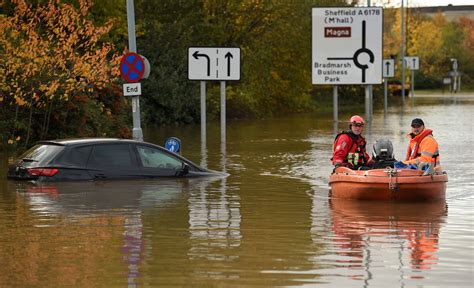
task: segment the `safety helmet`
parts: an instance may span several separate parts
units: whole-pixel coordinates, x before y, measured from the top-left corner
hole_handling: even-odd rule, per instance
[[[349,121],[349,125],[356,124],[365,124],[365,123],[364,119],[361,116],[355,115],[351,117]]]

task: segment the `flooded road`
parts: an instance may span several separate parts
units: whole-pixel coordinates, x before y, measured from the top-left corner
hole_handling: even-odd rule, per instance
[[[176,136],[182,140],[184,156],[209,168],[228,172],[231,176],[224,178],[35,184],[0,180],[0,287],[68,285],[84,287],[101,286],[208,286],[215,287],[268,286],[385,287],[473,287],[474,280],[474,178],[471,174],[474,164],[468,145],[474,140],[474,95],[458,97],[418,98],[402,112],[399,108],[391,107],[387,114],[375,113],[373,122],[364,131],[370,154],[374,141],[385,136],[393,142],[396,159],[403,159],[408,141],[406,137],[412,118],[421,117],[427,127],[433,129],[440,146],[441,164],[449,176],[446,201],[426,203],[397,203],[348,201],[328,198],[328,177],[332,169],[330,162],[334,132],[331,116],[305,115],[268,120],[228,122],[226,144],[220,144],[219,123],[209,124],[206,149],[201,149],[199,126],[177,127],[145,131],[145,140],[162,145],[168,136]],[[0,154],[1,174],[5,175],[10,155]],[[346,122],[340,122],[338,129],[346,129]],[[348,119],[350,115],[342,114],[339,119]]]

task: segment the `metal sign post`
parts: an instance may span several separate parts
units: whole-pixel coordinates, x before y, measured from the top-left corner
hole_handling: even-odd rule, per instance
[[[201,160],[200,165],[205,168],[207,168],[207,158],[206,137],[206,82],[204,81],[200,81],[200,104],[201,134]]]
[[[220,127],[221,131],[221,142],[225,146],[226,132],[226,81],[233,80],[240,80],[240,48],[218,47],[188,47],[188,80],[201,80],[201,147],[202,151],[206,151],[205,147],[206,143],[206,86],[205,81],[211,81],[215,80],[220,81],[221,88],[220,91],[220,108],[221,112],[220,119],[221,123]]]
[[[395,60],[393,59],[383,59],[383,64],[382,66],[383,70],[384,86],[384,114],[388,113],[387,112],[388,102],[388,78],[394,77],[395,73]]]
[[[333,121],[337,123],[338,121],[338,87],[339,86],[335,85],[333,87]]]
[[[204,81],[200,81],[200,110],[201,130],[201,142],[202,146],[206,147],[206,82]]]
[[[382,34],[383,10],[379,7],[334,7],[332,8],[312,8],[312,83],[318,85],[348,85],[353,84],[366,85],[366,108],[367,120],[371,121],[371,84],[382,84]]]
[[[226,141],[226,82],[224,81],[220,81],[220,106],[221,124],[220,129],[221,127],[221,143],[225,143]]]
[[[367,108],[369,113],[367,115],[367,110],[366,113],[366,118],[369,123],[371,122],[373,113],[373,86],[370,84],[366,86],[366,95],[368,95],[368,102],[366,102],[366,110]],[[367,6],[370,7],[371,5],[370,0],[367,0]],[[368,108],[367,107],[368,105]]]
[[[384,115],[388,114],[387,113],[388,107],[388,79],[386,78],[384,78]]]
[[[455,58],[451,58],[452,66],[453,71],[449,74],[452,74],[453,82],[452,80],[453,85],[451,89],[456,93],[459,91],[460,91],[461,79],[460,74],[458,71],[458,60]]]
[[[406,0],[402,0],[401,3],[401,57],[400,59],[402,67],[401,74],[401,82],[402,86],[401,90],[402,98],[402,113],[405,108],[405,60],[404,62],[405,54],[405,31],[404,10],[404,1]]]
[[[411,71],[410,91],[411,90],[410,96],[412,99],[413,101],[414,95],[414,85],[415,87],[414,76],[415,70],[419,70],[419,57],[415,56],[407,56],[409,57],[405,57],[406,68],[407,66]]]
[[[134,53],[138,52],[136,46],[135,25],[134,2],[135,0],[127,0],[127,12],[128,34],[129,50]],[[132,133],[134,139],[139,141],[143,141],[143,133],[141,128],[139,95],[133,95],[132,98],[133,127]]]

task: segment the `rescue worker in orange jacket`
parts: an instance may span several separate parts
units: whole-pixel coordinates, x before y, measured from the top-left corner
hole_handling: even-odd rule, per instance
[[[439,165],[439,156],[438,143],[434,138],[432,134],[433,130],[425,128],[423,120],[419,118],[414,118],[411,123],[411,133],[407,134],[410,140],[405,160],[401,162],[406,165],[414,164],[417,169],[422,169],[432,163],[435,165],[433,166]]]
[[[334,142],[332,163],[335,167],[344,166],[353,169],[368,169],[368,166],[372,165],[373,161],[366,151],[366,143],[365,138],[361,136],[365,122],[361,116],[355,115],[349,119],[349,131],[344,131],[338,134]]]

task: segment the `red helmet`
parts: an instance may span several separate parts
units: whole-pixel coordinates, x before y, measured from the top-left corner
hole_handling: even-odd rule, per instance
[[[352,124],[365,124],[365,123],[364,119],[361,116],[355,115],[350,118],[349,122],[350,126]]]

